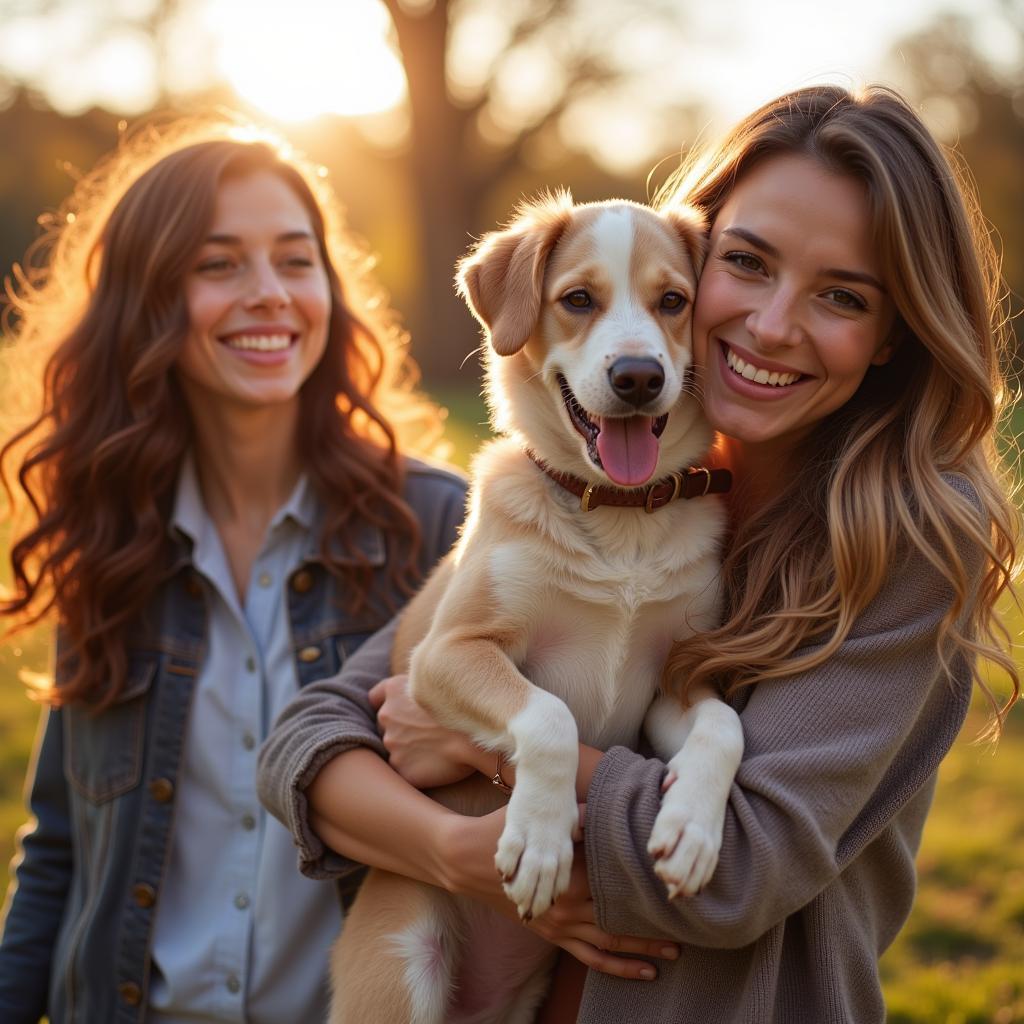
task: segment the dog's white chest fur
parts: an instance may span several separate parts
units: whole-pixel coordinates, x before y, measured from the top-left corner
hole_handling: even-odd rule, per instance
[[[557,488],[510,440],[492,442],[476,459],[472,511],[462,545],[484,550],[495,617],[525,627],[507,653],[529,680],[564,700],[574,713],[582,742],[602,748],[615,744],[635,745],[643,717],[656,690],[671,642],[713,624],[718,613],[717,542],[723,512],[715,499],[681,502],[648,516],[641,508],[580,510],[578,500]]]

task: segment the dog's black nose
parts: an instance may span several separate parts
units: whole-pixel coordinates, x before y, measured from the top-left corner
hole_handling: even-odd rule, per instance
[[[657,397],[664,386],[664,371],[656,359],[624,357],[615,361],[609,369],[608,374],[612,389],[618,397],[638,408]]]

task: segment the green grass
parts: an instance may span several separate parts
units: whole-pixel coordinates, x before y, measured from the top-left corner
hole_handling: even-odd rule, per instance
[[[1024,713],[1017,710],[997,748],[972,744],[985,722],[985,707],[979,699],[962,734],[941,769],[935,803],[926,828],[919,859],[920,889],[911,920],[881,963],[891,1024],[1024,1024],[1024,772]],[[14,851],[14,831],[26,816],[21,801],[22,778],[33,740],[39,709],[25,697],[18,670],[47,671],[48,631],[36,630],[0,648],[0,858],[7,860]],[[439,399],[451,409],[447,435],[454,445],[453,461],[464,466],[471,451],[488,435],[482,402],[474,395],[442,394]],[[1015,636],[1021,636],[1024,625],[1015,615],[1009,623]]]
[[[934,807],[927,824],[919,858],[919,891],[910,922],[881,961],[891,1024],[1007,1024],[1024,1021],[1024,842],[1024,779],[1018,767],[1024,762],[1024,729],[1020,712],[1013,716],[998,747],[972,745],[971,740],[983,724],[985,711],[979,700],[962,735],[941,768]]]

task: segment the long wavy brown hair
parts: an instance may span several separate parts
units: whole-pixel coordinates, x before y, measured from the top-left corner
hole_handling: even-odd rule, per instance
[[[298,196],[308,213],[329,279],[332,307],[325,354],[301,390],[297,444],[307,473],[325,508],[320,555],[354,608],[365,600],[373,571],[351,544],[354,526],[374,523],[389,540],[389,572],[407,592],[417,580],[418,522],[403,498],[403,448],[428,448],[440,435],[440,410],[413,391],[417,372],[404,352],[404,336],[370,275],[367,252],[346,230],[323,173],[279,142],[244,131],[232,122],[182,121],[138,132],[81,182],[7,286],[4,406],[20,405],[20,421],[0,453],[0,474],[20,527],[12,542],[13,593],[0,601],[0,610],[21,627],[56,612],[61,638],[60,684],[46,694],[53,703],[84,701],[102,708],[117,698],[125,680],[129,627],[163,581],[173,558],[168,526],[179,469],[192,440],[192,423],[174,370],[188,326],[183,280],[212,223],[218,186],[225,177],[265,169],[279,176]],[[407,432],[407,444],[399,444],[397,421]]]
[[[997,256],[972,190],[904,99],[889,89],[873,86],[856,95],[834,85],[801,89],[766,104],[743,121],[713,149],[694,154],[662,191],[659,203],[692,202],[713,221],[735,185],[756,163],[780,154],[804,154],[865,184],[884,278],[899,314],[894,328],[895,356],[886,366],[872,367],[852,400],[817,427],[796,460],[799,469],[782,495],[736,526],[725,559],[726,618],[721,627],[675,646],[666,669],[666,684],[681,692],[701,681],[715,682],[726,692],[814,668],[833,656],[906,552],[916,549],[950,584],[954,598],[938,629],[938,655],[946,669],[957,655],[986,658],[1006,672],[1013,690],[1002,707],[976,670],[975,677],[993,704],[995,732],[1021,691],[995,601],[1010,588],[1019,557],[1020,527],[1010,476],[996,451],[995,434],[1007,410],[1005,379],[1010,339]],[[950,473],[967,479],[984,514],[947,481]],[[980,576],[971,568],[972,550],[985,561]]]

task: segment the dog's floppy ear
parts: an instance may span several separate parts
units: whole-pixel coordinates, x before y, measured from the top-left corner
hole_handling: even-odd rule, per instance
[[[460,261],[457,273],[458,290],[483,328],[494,350],[501,356],[510,356],[521,350],[532,334],[540,313],[545,267],[550,254],[569,222],[573,205],[571,195],[565,190],[523,205],[518,210],[515,218],[505,229],[485,235],[470,253]]]
[[[681,204],[676,204],[660,211],[661,216],[674,228],[681,239],[693,264],[695,273],[699,276],[702,270],[708,247],[708,226],[706,218],[694,207]]]

